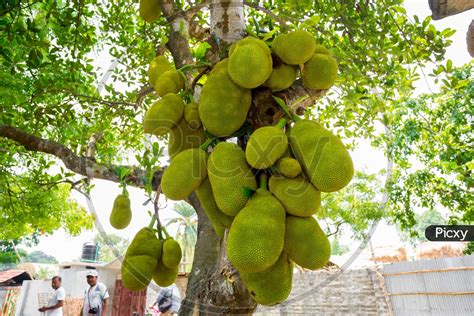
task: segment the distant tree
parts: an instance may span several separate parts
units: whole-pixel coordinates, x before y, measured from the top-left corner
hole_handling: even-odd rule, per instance
[[[57,259],[53,256],[47,254],[42,251],[34,251],[30,253],[25,257],[25,261],[29,262],[38,263],[49,263],[53,264],[58,263]]]
[[[107,238],[107,242],[103,239],[101,235],[97,234],[93,239],[94,243],[99,244],[99,261],[108,262],[113,260],[117,257],[114,254],[114,250],[119,254],[124,254],[130,242],[126,239],[122,237],[115,234],[108,234],[106,238]]]
[[[400,233],[403,240],[415,244],[421,241],[427,241],[424,233],[427,227],[431,225],[442,225],[447,223],[447,220],[440,212],[433,208],[425,211],[419,215],[415,215],[416,224],[409,230],[403,230],[399,228]]]
[[[191,267],[194,255],[194,248],[196,243],[197,237],[197,216],[192,206],[186,203],[183,202],[176,204],[173,211],[180,216],[170,219],[167,223],[167,225],[174,224],[174,223],[178,224],[178,227],[176,235],[176,239],[181,246],[183,251],[183,262],[187,262],[187,269]]]
[[[18,247],[22,243],[28,246],[35,245],[38,241],[35,235],[28,239],[22,238],[24,239],[6,240],[0,240],[0,269],[4,269],[13,267],[22,260],[21,259],[27,256],[27,252],[24,250]]]
[[[336,236],[331,243],[331,255],[342,255],[346,253],[350,250],[348,246],[346,245],[341,245],[338,238]]]

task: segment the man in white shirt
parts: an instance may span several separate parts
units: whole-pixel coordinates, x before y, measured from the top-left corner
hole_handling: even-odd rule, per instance
[[[84,301],[81,316],[106,316],[109,295],[106,287],[103,283],[97,282],[98,276],[98,272],[95,270],[90,270],[87,274],[87,282],[90,287],[85,290],[84,295]]]
[[[64,289],[61,285],[62,280],[60,276],[56,276],[52,278],[52,288],[55,290],[51,298],[48,303],[47,307],[44,306],[38,309],[39,312],[44,312],[46,316],[63,316],[63,307],[66,294]]]

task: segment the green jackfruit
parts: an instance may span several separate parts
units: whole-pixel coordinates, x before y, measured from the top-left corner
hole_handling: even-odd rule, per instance
[[[281,128],[274,126],[266,126],[259,128],[252,133],[247,144],[246,151],[245,151],[247,162],[253,167],[257,169],[266,169],[273,165],[288,149],[288,140],[286,135]]]
[[[199,114],[198,110],[198,106],[195,102],[191,102],[185,107],[184,116],[185,119],[188,123],[191,128],[196,129],[200,128],[202,124]]]
[[[176,155],[163,173],[161,184],[162,191],[170,200],[183,200],[200,186],[201,182],[207,177],[207,168],[206,166],[207,156],[206,152],[198,148],[191,148],[193,149],[188,149]]]
[[[244,208],[237,214],[229,231],[226,247],[229,260],[238,271],[244,273],[250,273],[262,271],[272,266],[278,259],[283,249],[285,230],[285,210],[282,204],[268,191],[264,189],[258,189],[250,199]]]
[[[237,47],[243,46],[248,44],[260,46],[263,50],[267,50],[269,49],[265,42],[257,38],[250,36],[248,36],[232,44],[230,48],[229,49],[229,56],[231,56]]]
[[[329,240],[320,227],[316,220],[312,217],[307,217],[303,218],[288,215],[286,219],[286,226],[284,252],[297,264],[304,268],[313,270],[321,268],[325,266],[329,260],[331,253]]]
[[[130,222],[132,217],[132,213],[130,205],[130,200],[128,196],[119,194],[114,201],[113,207],[109,219],[110,223],[114,228],[119,229],[123,229],[128,226]]]
[[[279,176],[272,176],[269,181],[269,188],[272,193],[284,206],[288,214],[296,216],[305,217],[313,215],[320,209],[321,201],[321,193],[315,189],[313,185],[302,177],[298,177],[291,179]]]
[[[238,43],[229,59],[228,66],[228,73],[232,80],[237,84],[242,87],[250,89],[255,88],[263,84],[270,76],[272,72],[272,59],[270,50],[265,44],[265,48],[261,45],[253,44],[251,42],[240,46]]]
[[[160,55],[160,56],[155,57],[151,62],[148,69],[148,73],[149,83],[154,87],[155,83],[159,76],[165,72],[173,69],[172,65],[167,59],[165,56]]]
[[[320,54],[331,55],[330,51],[324,46],[320,44],[317,44],[315,50],[315,54]]]
[[[140,230],[135,236],[127,249],[121,269],[122,279],[123,285],[128,289],[135,291],[145,289],[148,285],[152,277],[154,271],[157,265],[158,260],[160,260],[162,251],[162,244],[156,237],[154,232],[146,227]]]
[[[341,140],[330,132],[317,123],[309,120],[300,120],[290,130],[289,140],[292,150],[302,167],[314,186],[320,191],[325,192],[332,192],[340,190],[348,184],[352,178],[354,171],[352,159]]]
[[[216,203],[221,211],[230,216],[235,216],[244,207],[248,200],[247,190],[257,190],[257,182],[245,158],[245,153],[237,144],[223,142],[218,144],[214,149],[209,158],[208,163],[208,175]]]
[[[282,175],[288,178],[294,178],[298,176],[301,173],[302,169],[300,163],[295,159],[291,157],[283,157],[278,160],[276,164],[277,171]]]
[[[241,273],[240,274],[251,296],[258,304],[267,305],[274,305],[282,302],[286,300],[291,292],[293,272],[293,264],[289,259],[285,253],[282,253],[276,263],[269,268],[263,271],[249,274]]]
[[[121,269],[122,281],[124,287],[132,291],[140,291],[146,288],[151,281],[154,269],[156,268],[157,262],[156,258],[151,257],[143,255],[144,256],[136,256],[129,258],[124,259]]]
[[[161,260],[159,260],[155,270],[154,271],[153,275],[153,279],[158,286],[162,287],[166,287],[172,284],[176,281],[177,276],[178,274],[179,268],[177,265],[176,267],[171,269],[166,267]]]
[[[201,184],[199,188],[196,190],[196,194],[200,202],[216,233],[219,237],[223,237],[225,227],[229,228],[233,221],[233,217],[227,215],[220,210],[217,205],[215,201],[210,183],[207,177]]]
[[[194,129],[190,126],[187,121],[183,118],[176,127],[172,128],[169,135],[168,144],[168,153],[171,159],[172,159],[179,153],[187,149],[194,148],[198,148],[205,142],[206,138],[203,128]]]
[[[226,137],[231,135],[242,127],[245,122],[251,103],[251,90],[240,87],[230,79],[225,66],[227,59],[219,63],[215,66],[214,70],[208,78],[202,89],[198,105],[199,114],[203,125],[209,133],[218,137]]]
[[[182,256],[182,252],[181,247],[177,241],[172,238],[169,238],[165,239],[162,245],[162,255],[161,259],[163,263],[167,268],[172,269],[173,269],[178,266],[181,260]]]
[[[158,95],[163,96],[169,93],[177,93],[183,89],[185,83],[183,78],[177,70],[172,69],[165,72],[160,75],[155,82],[153,86]]]
[[[323,90],[328,89],[334,84],[337,77],[337,73],[338,67],[336,59],[331,56],[327,54],[315,54],[306,64],[305,62],[301,75],[304,85],[309,88],[314,89]]]
[[[263,86],[270,88],[274,91],[280,91],[289,88],[293,84],[297,77],[298,73],[298,67],[291,65],[281,64],[278,68],[273,68],[272,72],[270,76],[263,84]]]
[[[139,9],[139,13],[142,19],[147,22],[152,22],[158,19],[161,15],[161,9],[159,4],[159,0],[140,0]]]
[[[282,34],[276,37],[272,46],[273,52],[285,63],[291,65],[297,65],[306,63],[312,57],[314,53],[316,48],[316,44],[313,36],[309,32],[302,30],[298,30],[287,34]]]
[[[183,116],[184,110],[184,102],[178,95],[170,93],[166,95],[161,99],[156,102],[149,108],[145,114],[144,123],[144,133],[153,134],[159,136],[166,134],[174,127],[177,125]]]

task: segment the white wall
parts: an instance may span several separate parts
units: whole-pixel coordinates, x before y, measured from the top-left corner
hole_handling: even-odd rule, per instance
[[[39,295],[48,294],[53,294],[54,290],[52,289],[50,280],[33,280],[31,281],[24,281],[22,285],[20,294],[17,300],[15,316],[35,316],[40,315],[37,308],[40,308],[39,301]]]

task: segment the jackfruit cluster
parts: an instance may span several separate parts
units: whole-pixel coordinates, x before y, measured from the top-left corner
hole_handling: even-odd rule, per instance
[[[135,236],[126,251],[121,268],[123,286],[132,291],[140,291],[146,288],[152,279],[160,286],[165,287],[170,285],[175,282],[178,272],[179,264],[182,257],[182,251],[180,245],[174,239],[169,237],[165,239],[157,238],[155,230],[145,226]]]
[[[250,294],[258,304],[271,305],[283,302],[290,295],[294,264],[312,270],[321,268],[328,262],[330,254],[329,240],[314,217],[321,209],[321,192],[333,192],[341,189],[349,183],[354,173],[352,161],[341,140],[314,121],[298,118],[285,109],[285,117],[272,126],[254,122],[252,98],[258,89],[269,93],[290,89],[298,77],[307,88],[323,90],[328,89],[335,83],[338,69],[337,62],[326,47],[318,44],[309,32],[299,30],[275,37],[270,47],[262,40],[249,36],[233,44],[229,50],[229,57],[219,62],[196,83],[202,86],[201,92],[190,97],[192,91],[180,92],[185,86],[184,78],[164,56],[158,56],[152,61],[148,71],[149,81],[161,98],[147,110],[144,120],[144,132],[159,136],[168,135],[169,165],[164,169],[161,181],[161,191],[169,200],[186,200],[194,191],[217,236],[225,239],[227,230],[226,251],[228,259],[238,271]],[[182,253],[178,243],[172,239],[158,240],[153,230],[145,229],[149,242],[159,244],[153,257],[148,246],[138,244],[144,237],[137,238],[126,255],[122,269],[128,286],[136,290],[152,278],[159,286],[166,286],[175,281]],[[122,227],[128,218],[115,210],[114,219]],[[238,136],[238,143],[228,140]],[[138,261],[137,269],[132,261]]]

